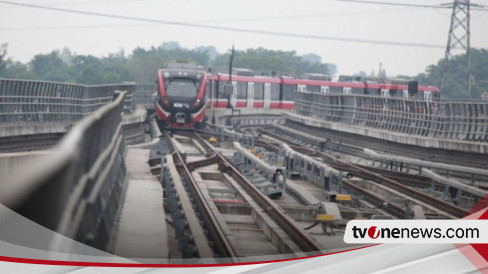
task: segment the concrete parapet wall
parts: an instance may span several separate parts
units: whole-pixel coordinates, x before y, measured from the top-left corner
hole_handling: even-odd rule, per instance
[[[123,129],[123,134],[126,145],[130,145],[137,144],[145,142],[145,135],[144,126],[147,116],[147,111],[143,108],[137,108],[134,112],[123,116],[122,121]]]
[[[228,125],[243,124],[252,123],[257,124],[272,123],[278,120],[282,120],[281,115],[283,113],[289,112],[289,110],[277,109],[267,109],[245,108],[240,108],[235,110],[233,115],[231,109],[207,109],[206,114],[209,122],[215,121],[215,124],[220,125]]]
[[[406,136],[415,136],[427,138],[408,138],[400,141],[415,145],[418,140],[421,146],[430,146],[451,149],[452,143],[443,140],[467,141],[464,143],[455,143],[463,150],[468,146],[473,146],[471,142],[488,143],[488,103],[448,102],[417,101],[404,98],[398,98],[358,95],[334,94],[324,94],[305,92],[295,92],[295,112],[302,115],[311,117],[321,121],[331,122],[336,127],[335,123],[343,124],[340,130],[362,134],[367,132],[368,136],[376,135],[380,138],[385,139],[382,132],[386,132],[393,139],[401,139]],[[476,148],[472,151],[480,152],[484,150]],[[432,145],[424,144],[432,141]],[[374,133],[368,132],[372,128]]]
[[[144,109],[136,108],[136,104],[147,106],[153,103],[154,84],[138,84],[130,83],[126,84],[98,85],[89,86],[67,83],[62,83],[42,81],[0,79],[0,144],[0,150],[7,151],[19,151],[7,143],[12,142],[19,142],[25,139],[25,146],[22,150],[38,149],[43,147],[37,140],[29,143],[28,139],[41,139],[34,137],[50,134],[65,135],[75,123],[113,100],[116,91],[126,91],[122,110],[125,115],[123,116],[124,136],[127,143],[131,144],[145,142],[143,124],[147,115]],[[53,146],[51,142],[44,147]]]
[[[371,128],[326,121],[293,113],[283,114],[287,119],[310,126],[329,129],[338,131],[362,135],[403,144],[408,144],[423,147],[439,148],[449,150],[455,150],[467,152],[484,153],[488,153],[488,143],[484,143],[464,141],[441,139],[435,139],[431,137],[427,137],[404,134]]]
[[[481,153],[488,153],[488,103],[444,102],[446,103],[409,100],[408,99],[357,95],[333,94],[324,94],[305,92],[296,92],[295,97],[295,112],[284,114],[287,118],[307,125],[367,136],[399,143],[425,147]]]
[[[27,135],[48,134],[55,133],[64,133],[68,132],[71,128],[73,124],[67,123],[47,123],[45,124],[32,124],[16,125],[0,126],[0,138],[3,137],[24,136]]]

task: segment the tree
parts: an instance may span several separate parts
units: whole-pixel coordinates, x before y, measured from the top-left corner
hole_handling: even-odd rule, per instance
[[[68,65],[64,63],[57,51],[53,51],[49,54],[39,54],[34,57],[29,64],[30,71],[34,74],[35,79],[61,82],[68,81],[72,79],[70,71]]]
[[[13,62],[13,61],[9,59],[10,60],[6,60],[4,69],[0,71],[0,78],[19,79],[35,79],[34,75],[28,69],[27,65],[23,64],[20,62]]]
[[[209,59],[209,61],[213,61],[216,57],[220,55],[215,46],[198,46],[193,48],[193,51],[198,52],[204,53],[208,55]]]
[[[171,61],[188,61],[193,62],[204,67],[207,67],[209,63],[209,56],[206,51],[196,50],[192,50],[180,47],[178,43],[174,42],[166,42],[157,48],[152,47],[148,50],[141,48],[136,48],[128,59],[127,67],[135,82],[148,83],[154,82],[156,76],[156,71],[164,65],[164,63]]]
[[[362,71],[361,71],[358,73],[354,74],[354,76],[367,77],[368,76],[366,72]]]
[[[302,58],[303,60],[313,64],[314,63],[321,63],[322,59],[321,56],[318,55],[313,53],[310,53],[302,55]]]
[[[466,73],[465,60],[465,55],[455,55],[450,61],[446,84],[441,96],[445,98],[467,99],[466,94],[464,81]],[[472,83],[471,98],[479,98],[483,92],[488,90],[488,51],[484,49],[471,49],[471,61]],[[441,87],[442,75],[445,59],[440,59],[437,64],[428,66],[424,72],[419,74],[416,78],[419,84],[429,85]]]
[[[273,71],[288,74],[317,73],[326,74],[330,73],[328,65],[320,62],[311,63],[311,62],[304,60],[303,56],[298,56],[295,51],[286,51],[265,49],[260,47],[255,49],[239,50],[235,51],[234,66],[244,68],[251,69],[257,72],[271,73]],[[212,67],[220,68],[224,68],[228,67],[230,52],[218,56],[215,60],[212,61]],[[311,54],[308,58],[315,56],[320,58],[320,56]],[[335,73],[336,69],[335,64],[333,67]]]
[[[166,42],[163,42],[158,48],[158,49],[167,50],[173,50],[180,49],[182,48],[178,42],[174,41],[170,41]]]
[[[6,66],[6,60],[7,48],[8,44],[7,43],[3,43],[5,44],[0,45],[0,71],[4,69]]]

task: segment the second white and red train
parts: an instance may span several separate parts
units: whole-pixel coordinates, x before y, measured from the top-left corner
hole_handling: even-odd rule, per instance
[[[156,111],[161,124],[166,127],[177,128],[196,128],[204,123],[206,108],[230,108],[283,109],[293,109],[294,105],[293,96],[294,92],[310,92],[338,94],[353,94],[373,96],[405,98],[412,100],[439,101],[440,95],[438,88],[430,86],[419,86],[414,82],[390,81],[390,83],[381,83],[352,78],[342,78],[347,81],[332,81],[325,76],[317,75],[308,75],[302,79],[287,77],[254,76],[251,70],[236,69],[230,80],[228,73],[209,74],[194,65],[186,64],[174,64],[158,70]]]

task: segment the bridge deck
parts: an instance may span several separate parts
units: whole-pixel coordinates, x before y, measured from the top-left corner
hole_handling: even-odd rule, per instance
[[[137,261],[145,261],[149,258],[151,263],[164,263],[164,260],[169,256],[165,218],[165,214],[163,206],[163,191],[161,185],[151,173],[147,163],[149,150],[143,149],[128,149],[125,159],[129,174],[129,180],[126,194],[121,213],[115,238],[114,253],[120,256],[133,259]]]

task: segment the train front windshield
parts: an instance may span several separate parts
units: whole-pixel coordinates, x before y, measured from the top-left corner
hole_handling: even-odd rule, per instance
[[[191,79],[179,78],[173,78],[168,81],[166,88],[167,95],[170,97],[180,97],[191,98],[196,97],[200,86],[200,84]]]

